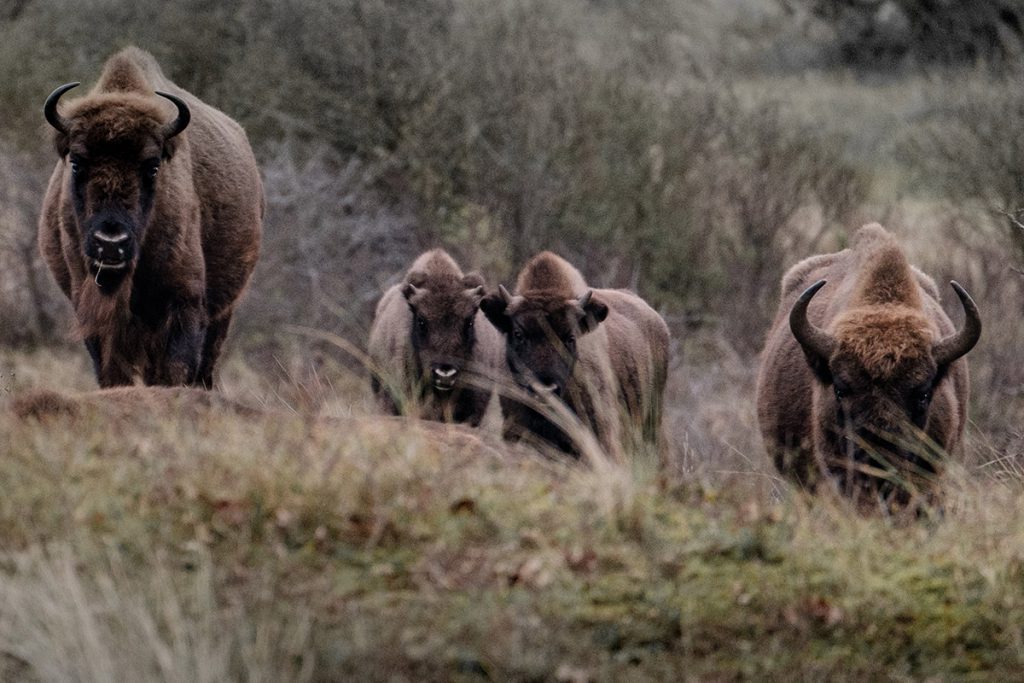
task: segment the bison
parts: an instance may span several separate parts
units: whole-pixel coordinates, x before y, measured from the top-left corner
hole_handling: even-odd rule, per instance
[[[961,439],[966,419],[969,388],[968,367],[963,356],[978,342],[982,326],[976,304],[959,284],[951,282],[965,312],[965,324],[958,331],[942,309],[934,280],[910,265],[897,240],[877,223],[861,227],[848,250],[809,258],[790,269],[783,279],[780,307],[766,343],[757,388],[758,419],[764,442],[779,471],[811,489],[824,477],[831,477],[843,492],[865,502],[877,500],[902,506],[918,492],[931,495],[941,464],[934,447],[951,453]]]
[[[164,76],[152,55],[131,46],[108,58],[97,85],[84,97],[57,109],[60,98],[78,83],[60,86],[46,100],[43,114],[55,131],[54,140],[59,159],[49,182],[39,222],[39,249],[61,289],[71,301],[100,387],[131,385],[139,374],[146,384],[213,386],[214,372],[236,303],[254,270],[259,250],[264,203],[261,179],[244,131],[235,121],[176,86]]]
[[[667,372],[669,332],[663,318],[634,293],[624,290],[589,288],[579,271],[555,253],[543,252],[533,257],[519,274],[513,296],[502,286],[481,301],[481,308],[497,329],[505,335],[505,360],[520,397],[504,391],[500,399],[506,422],[503,430],[507,439],[516,440],[527,433],[578,457],[580,446],[543,406],[549,401],[559,400],[591,431],[607,454],[618,458],[622,451],[622,419],[647,441],[657,443],[659,437],[661,408]]]
[[[450,255],[440,248],[423,253],[416,259],[402,281],[388,289],[378,304],[369,339],[372,389],[383,410],[398,415],[407,402],[419,403],[420,417],[428,419],[461,422],[476,426],[482,422],[493,392],[493,380],[501,365],[501,337],[479,310],[478,305],[486,290],[483,278],[477,273],[464,274]]]

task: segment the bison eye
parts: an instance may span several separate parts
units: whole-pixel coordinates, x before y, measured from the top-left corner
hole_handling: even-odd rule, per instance
[[[916,407],[920,410],[925,410],[929,405],[932,399],[932,394],[931,389],[923,392],[918,395],[916,403]]]
[[[425,319],[420,316],[416,316],[416,325],[419,332],[424,333],[426,332],[427,324]]]
[[[155,179],[160,169],[160,164],[158,160],[153,162],[149,162],[146,167],[145,172],[148,178]]]
[[[835,396],[837,400],[842,400],[847,394],[846,388],[841,388],[838,384],[834,384],[833,387]]]
[[[518,346],[522,345],[524,338],[522,330],[518,328],[514,328],[512,335],[514,344]]]

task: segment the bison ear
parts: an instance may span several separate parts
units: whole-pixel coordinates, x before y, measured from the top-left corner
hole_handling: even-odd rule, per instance
[[[473,272],[464,276],[462,280],[462,284],[465,289],[466,294],[477,304],[485,294],[485,283],[483,278],[479,273]]]
[[[467,274],[462,278],[462,285],[467,289],[472,289],[485,286],[485,281],[483,277],[480,273],[474,271]]]
[[[172,138],[164,141],[161,153],[162,158],[165,162],[171,160],[175,154],[180,141],[178,138]]]
[[[828,364],[828,359],[810,353],[805,350],[804,355],[808,365],[817,379],[825,386],[829,386],[833,384],[833,376]]]
[[[407,301],[417,294],[421,289],[410,282],[403,283],[401,291],[404,297]]]
[[[511,329],[511,319],[507,312],[508,302],[501,292],[496,293],[492,292],[481,299],[479,303],[479,307],[492,325],[498,330],[504,334],[508,334]]]
[[[593,297],[593,290],[590,290],[577,301],[581,311],[579,323],[580,330],[584,333],[592,332],[598,325],[605,320],[609,312],[608,306],[598,298]]]
[[[418,288],[422,288],[425,284],[427,280],[427,274],[421,271],[411,271],[406,276],[404,281]]]
[[[66,133],[55,131],[53,139],[54,148],[59,157],[63,158],[67,157],[69,153],[70,143],[69,137]]]

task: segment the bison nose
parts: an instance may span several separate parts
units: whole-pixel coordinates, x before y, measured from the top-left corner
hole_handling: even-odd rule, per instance
[[[457,374],[457,369],[449,364],[435,366],[432,371],[438,379],[449,380]]]
[[[561,392],[561,384],[553,377],[546,374],[541,374],[537,376],[536,389],[539,394],[549,394],[559,396]]]
[[[116,246],[121,245],[128,240],[129,236],[127,232],[122,230],[112,234],[107,232],[97,232],[95,235],[96,240],[103,243],[105,245]]]
[[[440,391],[451,391],[455,386],[455,377],[458,371],[454,366],[446,364],[440,364],[432,366],[433,382],[433,386]]]

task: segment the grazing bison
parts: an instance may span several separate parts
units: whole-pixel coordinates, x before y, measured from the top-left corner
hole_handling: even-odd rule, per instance
[[[214,369],[237,301],[251,275],[258,256],[264,201],[259,171],[243,130],[230,118],[174,85],[164,76],[152,55],[129,47],[108,59],[98,82],[88,95],[57,110],[60,97],[78,83],[58,87],[45,102],[44,115],[54,129],[58,160],[45,195],[39,226],[40,251],[63,292],[72,302],[100,387],[131,384],[139,373],[146,384],[212,386]]]
[[[369,339],[373,390],[384,411],[399,415],[406,401],[419,404],[420,416],[427,419],[463,422],[476,426],[482,421],[493,392],[492,383],[501,363],[501,340],[497,332],[479,311],[478,304],[484,294],[484,279],[476,273],[464,274],[451,256],[441,249],[434,249],[417,258],[401,283],[390,288],[378,304]]]
[[[952,283],[967,316],[963,329],[957,330],[941,308],[934,280],[910,265],[897,241],[878,224],[870,224],[857,231],[851,248],[838,253],[811,257],[793,267],[783,278],[781,304],[766,344],[757,390],[758,418],[766,446],[779,471],[812,488],[821,475],[834,476],[842,491],[864,501],[877,496],[890,503],[907,503],[914,489],[928,490],[941,464],[934,455],[934,444],[949,453],[959,443],[965,424],[969,389],[968,368],[963,357],[979,339],[982,325],[975,304],[958,283]]]
[[[523,401],[512,395],[501,395],[506,437],[515,440],[527,432],[567,452],[578,455],[580,451],[572,437],[536,409],[549,400],[561,399],[583,424],[592,430],[603,449],[615,458],[622,453],[622,418],[648,441],[656,443],[659,435],[661,407],[667,372],[669,332],[665,321],[637,295],[626,290],[590,289],[579,272],[565,260],[549,251],[534,256],[519,274],[514,297],[503,287],[483,299],[480,306],[494,326],[505,335],[506,364],[516,385],[536,401]]]

